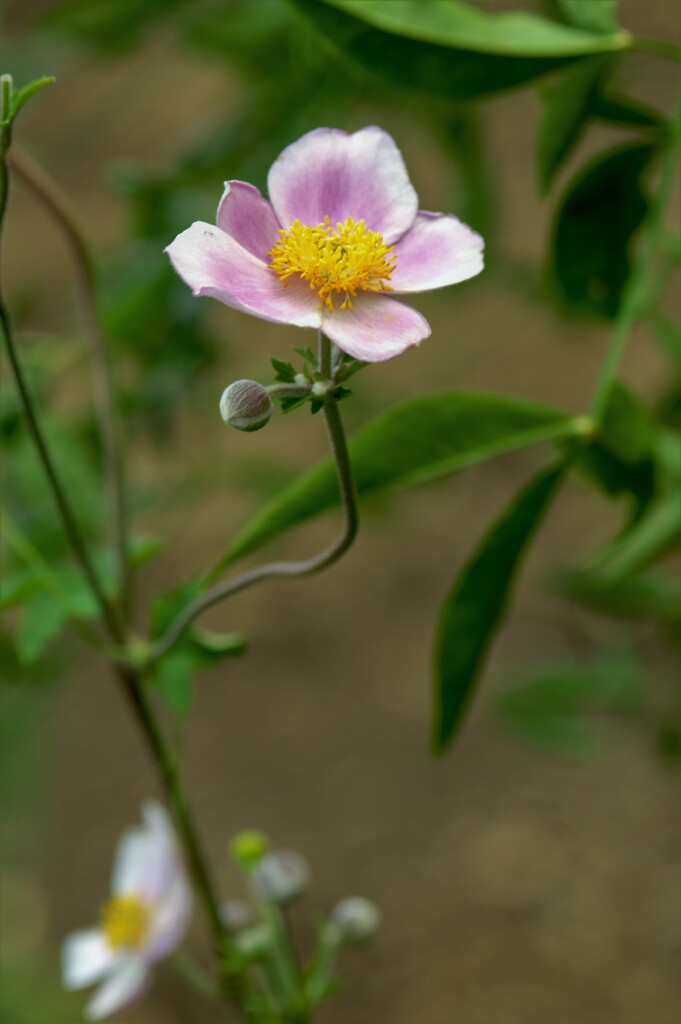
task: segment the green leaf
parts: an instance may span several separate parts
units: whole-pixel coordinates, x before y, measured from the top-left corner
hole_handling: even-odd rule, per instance
[[[628,33],[615,32],[606,40],[596,37],[592,31],[576,31],[539,16],[522,12],[499,13],[491,14],[458,0],[392,0],[391,4],[380,0],[324,0],[327,4],[346,11],[374,26],[397,35],[482,54],[543,57],[576,56],[622,49],[630,42]]]
[[[590,754],[596,747],[598,737],[594,723],[587,718],[595,713],[631,714],[642,709],[644,697],[644,690],[638,667],[627,659],[620,658],[587,664],[563,664],[547,666],[532,673],[529,677],[496,696],[494,707],[499,722],[522,738],[550,751],[573,755]]]
[[[28,100],[39,91],[48,86],[54,83],[56,79],[52,76],[44,76],[31,82],[19,89],[15,90],[13,97],[11,114],[13,120]]]
[[[169,653],[154,666],[151,684],[166,705],[180,721],[186,719],[190,708],[193,689],[193,677],[197,667],[193,653],[183,647],[174,650]]]
[[[614,582],[602,578],[598,571],[572,570],[563,573],[560,578],[561,586],[566,595],[591,609],[614,617],[628,619],[640,619],[662,623],[681,623],[681,586],[659,575],[647,572]]]
[[[678,547],[681,540],[681,489],[676,487],[652,501],[644,515],[639,518],[593,559],[589,568],[597,570],[603,581],[614,586],[648,566],[660,557]]]
[[[441,610],[436,635],[434,655],[434,686],[433,751],[441,755],[451,742],[467,708],[489,647],[505,612],[516,572],[523,554],[540,523],[565,473],[566,463],[561,462],[538,474],[492,526],[460,573]]]
[[[554,0],[555,6],[568,24],[590,32],[610,34],[616,31],[618,26],[617,19],[618,0]]]
[[[323,34],[331,46],[351,62],[397,86],[462,100],[489,95],[523,84],[582,56],[626,49],[632,40],[628,33],[619,32],[606,36],[579,31],[533,15],[519,12],[492,15],[455,0],[329,0],[289,0]]]
[[[643,180],[657,149],[653,144],[645,143],[618,148],[596,158],[569,183],[560,203],[551,246],[551,272],[562,298],[578,310],[608,318],[616,317],[631,268],[633,237],[648,212],[648,199],[643,190]]]
[[[272,357],[270,361],[276,375],[275,379],[282,382],[289,383],[294,383],[296,372],[292,364]]]
[[[0,611],[26,603],[32,597],[44,589],[44,585],[31,569],[21,567],[4,575],[0,589]]]
[[[17,637],[17,647],[20,664],[29,664],[37,660],[48,643],[56,637],[62,630],[67,620],[65,613],[58,603],[49,593],[45,592],[38,595],[28,602],[23,611],[20,628]]]
[[[612,58],[600,56],[579,63],[567,69],[552,86],[543,92],[544,109],[538,132],[537,143],[537,154],[540,186],[543,192],[548,191],[558,171],[580,138],[590,118],[594,101],[602,81],[612,64]]]
[[[599,437],[604,446],[625,462],[637,463],[651,456],[656,434],[656,427],[649,411],[643,403],[621,382],[616,381],[611,388],[604,414]]]
[[[494,456],[575,432],[574,421],[561,412],[526,401],[501,395],[473,393],[446,393],[419,398],[396,405],[357,432],[348,444],[359,498],[367,498],[443,477]],[[216,573],[287,529],[337,506],[340,499],[334,463],[328,459],[294,481],[276,497],[241,531],[216,568]]]
[[[665,132],[669,131],[669,123],[665,118],[652,108],[632,98],[620,93],[608,90],[597,94],[594,100],[592,112],[593,116],[609,123],[625,127],[638,128],[649,128]]]

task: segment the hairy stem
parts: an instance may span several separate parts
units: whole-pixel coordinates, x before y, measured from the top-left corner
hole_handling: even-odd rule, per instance
[[[212,587],[185,608],[175,620],[161,639],[152,645],[146,656],[149,663],[159,658],[169,650],[187,627],[201,614],[214,605],[262,581],[271,579],[309,576],[318,572],[334,563],[346,552],[353,542],[358,528],[358,511],[351,464],[344,430],[336,398],[331,391],[323,398],[323,409],[330,446],[336,465],[344,512],[344,522],[342,531],[336,540],[322,552],[306,560],[273,562],[258,566]],[[330,366],[330,343],[324,338],[322,343],[324,359],[320,358],[320,367]]]
[[[94,396],[99,421],[111,516],[111,533],[117,560],[121,605],[125,611],[129,603],[130,577],[127,553],[127,527],[122,466],[118,447],[115,420],[112,378],[108,349],[97,310],[95,265],[83,231],[66,195],[39,164],[21,148],[14,146],[9,156],[10,167],[38,198],[60,229],[71,251],[74,262],[79,303],[84,330],[90,351]]]
[[[672,118],[672,132],[664,159],[656,196],[651,206],[638,258],[629,280],[613,330],[610,344],[596,386],[591,412],[594,420],[599,423],[604,414],[611,388],[632,329],[642,309],[642,301],[650,270],[664,230],[664,216],[674,184],[681,143],[681,95]]]

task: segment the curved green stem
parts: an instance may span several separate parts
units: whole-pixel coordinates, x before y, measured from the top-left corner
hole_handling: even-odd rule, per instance
[[[597,382],[591,410],[592,416],[597,423],[601,421],[615,377],[631,331],[641,311],[642,300],[649,273],[664,230],[664,216],[674,184],[681,143],[681,95],[672,119],[672,132],[662,167],[657,193],[649,214],[638,258],[629,280],[613,330],[610,344]]]
[[[306,560],[273,562],[258,566],[212,587],[187,606],[174,621],[163,636],[148,649],[145,661],[148,664],[163,656],[174,644],[187,627],[202,613],[216,604],[262,581],[271,579],[309,576],[318,572],[334,563],[346,552],[353,542],[358,529],[359,517],[351,464],[344,430],[336,398],[331,390],[323,399],[323,409],[330,446],[336,465],[344,512],[344,522],[342,532],[336,540],[322,552]],[[320,358],[320,367],[330,366],[330,342],[323,338],[324,359]]]
[[[23,182],[38,198],[60,229],[73,255],[81,313],[85,334],[90,350],[95,404],[98,414],[111,512],[111,531],[117,562],[121,602],[123,609],[127,609],[131,583],[127,553],[127,527],[122,466],[118,447],[115,420],[112,378],[108,349],[97,310],[95,265],[84,234],[65,194],[39,164],[27,153],[15,145],[9,156],[9,165]]]

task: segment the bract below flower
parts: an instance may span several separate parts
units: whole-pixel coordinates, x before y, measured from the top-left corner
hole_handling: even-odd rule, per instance
[[[286,148],[273,164],[268,177],[269,202],[254,186],[240,181],[228,181],[217,213],[217,226],[197,221],[166,248],[175,269],[197,296],[211,296],[233,308],[270,321],[322,330],[339,348],[358,359],[371,362],[387,360],[429,336],[430,326],[421,314],[391,296],[399,294],[425,291],[461,282],[478,274],[483,268],[483,238],[453,216],[418,210],[417,196],[395,141],[379,127],[368,127],[353,134],[325,127],[311,131]]]
[[[171,953],[184,937],[192,911],[192,896],[168,817],[160,805],[151,802],[142,808],[143,825],[127,832],[120,841],[115,858],[110,898],[102,909],[99,927],[74,933],[64,941],[62,953],[62,975],[64,987],[73,990],[101,983],[83,1013],[87,1020],[100,1020],[117,1012],[142,996],[148,985],[151,965]]]

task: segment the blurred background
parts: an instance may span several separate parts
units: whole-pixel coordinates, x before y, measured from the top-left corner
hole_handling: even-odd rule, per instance
[[[360,538],[342,562],[318,578],[262,586],[209,613],[204,625],[247,635],[248,653],[200,676],[184,740],[188,787],[224,897],[240,895],[226,846],[236,831],[255,826],[309,858],[314,882],[295,918],[301,944],[309,943],[314,919],[344,895],[363,894],[381,906],[385,925],[370,950],[345,957],[345,990],[318,1015],[329,1024],[677,1024],[681,1010],[681,905],[678,748],[672,657],[651,622],[621,622],[566,601],[554,581],[559,567],[576,564],[614,532],[619,512],[592,488],[573,479],[556,503],[524,567],[511,614],[496,644],[470,717],[449,755],[436,762],[428,752],[432,624],[452,580],[482,532],[548,455],[533,449],[480,465],[459,476],[364,508]],[[58,3],[12,0],[4,5],[0,62],[19,82],[54,73],[57,83],[26,107],[16,138],[68,192],[102,263],[102,303],[119,389],[128,483],[136,534],[167,539],[162,551],[139,572],[140,606],[214,560],[251,512],[326,451],[323,424],[300,409],[251,436],[227,431],[218,416],[219,393],[236,377],[271,380],[269,357],[287,358],[308,336],[193,298],[173,273],[161,249],[192,220],[212,220],[226,177],[265,185],[267,168],[283,146],[313,127],[381,125],[395,136],[425,209],[452,211],[486,234],[488,269],[469,284],[417,299],[434,332],[422,347],[359,375],[343,411],[351,431],[392,402],[440,390],[481,390],[522,395],[577,413],[586,410],[608,340],[608,323],[575,315],[551,300],[544,270],[557,199],[539,196],[534,143],[542,104],[536,86],[465,105],[384,84],[341,58],[285,0],[131,0]],[[19,664],[5,633],[2,642],[2,997],[7,1024],[76,1024],[82,999],[60,993],[57,950],[65,933],[89,924],[106,895],[115,841],[157,787],[154,770],[107,670],[77,639],[58,639],[33,665]],[[80,337],[72,267],[46,213],[18,183],[13,190],[4,247],[4,277],[27,365],[85,526],[98,535],[100,490],[87,486],[97,464],[86,353]],[[633,696],[623,709],[588,709],[561,734],[502,723],[499,697],[538,668],[555,663],[616,664]],[[2,382],[3,489],[50,560],[63,557],[63,541],[22,432],[10,382]],[[153,994],[124,1018],[134,1024],[208,1023],[222,1019],[165,966],[157,972]],[[671,386],[669,363],[645,326],[635,329],[623,373],[642,399],[657,403]],[[673,105],[678,76],[675,65],[643,54],[631,56],[619,72],[626,89],[664,113]],[[672,0],[622,0],[620,23],[639,34],[680,42],[681,15]],[[331,516],[275,543],[293,556],[316,551],[336,530]],[[593,126],[562,173],[565,178],[619,134],[614,127]],[[539,3],[481,3],[486,9],[539,9]]]

